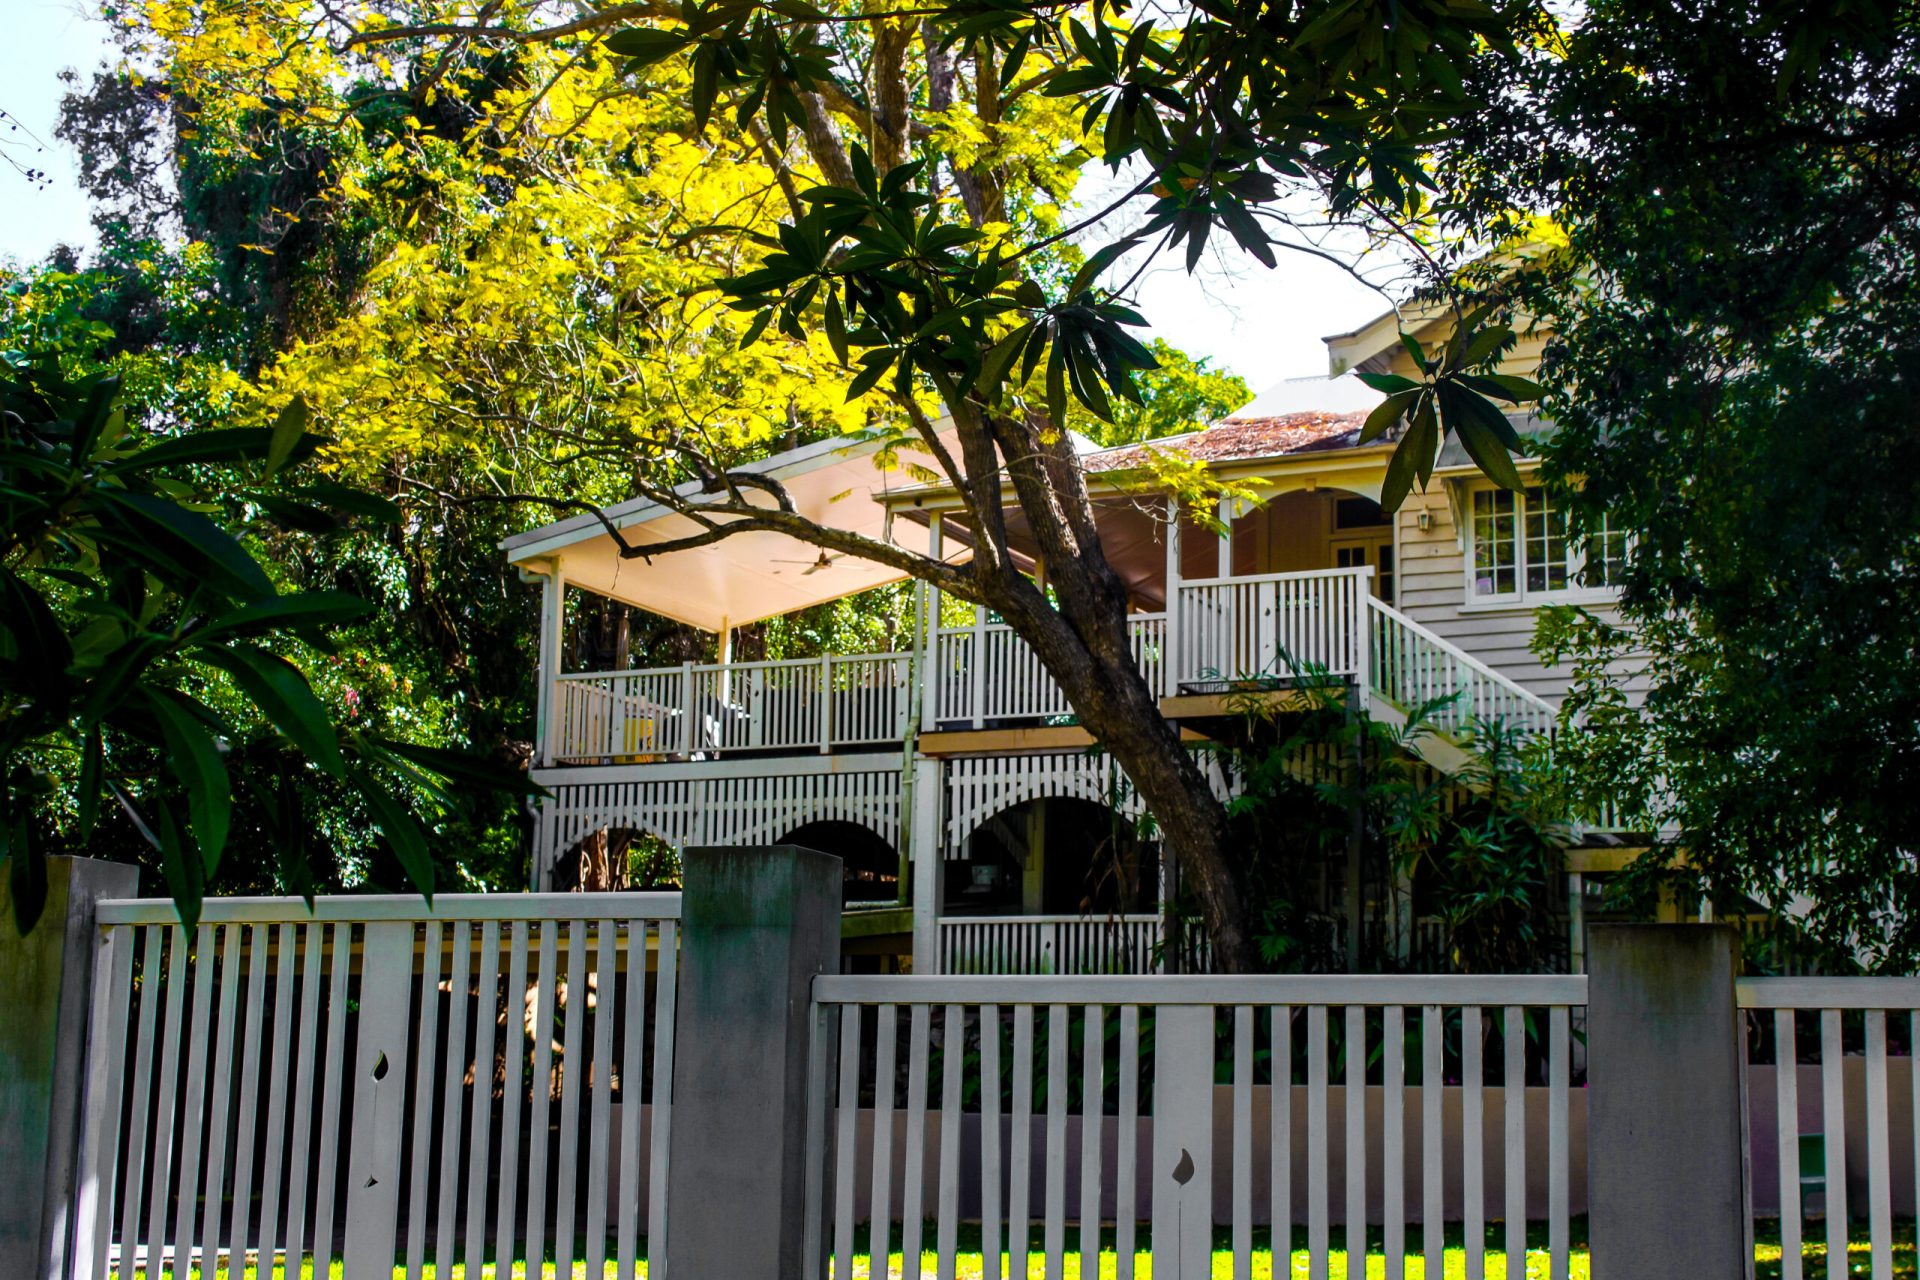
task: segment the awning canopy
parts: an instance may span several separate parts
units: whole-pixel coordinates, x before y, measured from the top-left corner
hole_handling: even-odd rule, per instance
[[[782,534],[751,532],[730,536],[710,545],[654,558],[625,558],[600,519],[590,512],[507,538],[501,543],[511,564],[529,569],[556,566],[569,584],[711,632],[778,616],[904,579],[897,570],[851,556],[825,555],[817,548]],[[935,468],[935,460],[924,450],[873,437],[841,437],[798,448],[741,468],[781,481],[801,515],[824,525],[884,541],[895,527],[882,503],[888,492],[916,485],[910,468]],[[604,514],[631,546],[655,545],[699,533],[698,524],[654,501],[637,499],[608,508]],[[924,551],[924,533],[901,521],[898,531],[905,546]],[[678,490],[692,500],[702,493],[697,482]],[[753,501],[772,507],[772,496],[753,492]]]

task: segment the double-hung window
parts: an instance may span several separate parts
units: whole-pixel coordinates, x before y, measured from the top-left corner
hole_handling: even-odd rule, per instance
[[[1625,533],[1605,523],[1582,539],[1573,537],[1566,507],[1541,487],[1531,486],[1520,492],[1497,488],[1477,488],[1470,493],[1467,597],[1470,604],[1530,604],[1608,594],[1619,584],[1627,549]]]

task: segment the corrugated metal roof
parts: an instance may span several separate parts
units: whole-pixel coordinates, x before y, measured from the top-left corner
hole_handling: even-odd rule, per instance
[[[1367,416],[1365,412],[1330,412],[1308,411],[1268,417],[1248,418],[1230,417],[1203,431],[1132,445],[1120,446],[1088,455],[1085,460],[1086,469],[1097,472],[1140,466],[1146,461],[1148,449],[1177,451],[1193,459],[1208,462],[1229,462],[1354,447]]]

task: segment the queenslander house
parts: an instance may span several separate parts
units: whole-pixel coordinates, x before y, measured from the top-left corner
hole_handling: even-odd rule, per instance
[[[602,520],[588,513],[506,539],[508,560],[543,592],[534,778],[552,794],[538,808],[532,871],[536,890],[595,882],[634,840],[660,847],[801,842],[841,855],[847,865],[846,949],[919,971],[1142,972],[1161,967],[1169,876],[1139,829],[1139,804],[1020,637],[989,613],[919,590],[912,643],[899,650],[784,661],[732,661],[735,629],[899,581],[896,571],[759,532],[647,560],[624,559]],[[1620,529],[1576,540],[1542,488],[1498,489],[1449,443],[1430,486],[1389,516],[1379,503],[1392,443],[1357,443],[1373,395],[1349,370],[1411,372],[1395,314],[1326,341],[1334,377],[1283,383],[1211,428],[1152,446],[1181,452],[1256,499],[1222,502],[1225,536],[1182,515],[1173,496],[1141,491],[1141,446],[1081,450],[1106,556],[1131,587],[1135,656],[1167,715],[1197,747],[1233,728],[1230,687],[1282,686],[1302,668],[1343,685],[1373,718],[1403,725],[1411,709],[1450,697],[1415,745],[1427,768],[1456,775],[1472,757],[1461,745],[1470,726],[1496,721],[1522,736],[1551,730],[1569,672],[1543,665],[1529,648],[1539,608],[1572,602],[1607,615],[1626,544]],[[881,464],[881,443],[835,438],[755,462],[814,520],[963,559],[970,537],[954,494]],[[639,670],[618,644],[585,662],[566,642],[593,596],[715,634],[717,660]],[[1588,876],[1617,869],[1647,842],[1628,834],[1577,825],[1567,835],[1564,964],[1578,970]],[[637,499],[603,512],[629,544],[659,543],[694,531],[687,519]],[[1342,936],[1388,908],[1382,895],[1347,892],[1333,869],[1322,897]],[[1529,338],[1508,359],[1505,372],[1531,374],[1542,343]],[[1013,522],[1013,551],[1045,572]],[[1415,331],[1428,341],[1445,332],[1437,317]],[[1523,435],[1541,424],[1523,412],[1512,419]],[[1189,964],[1204,963],[1204,947],[1181,947]]]

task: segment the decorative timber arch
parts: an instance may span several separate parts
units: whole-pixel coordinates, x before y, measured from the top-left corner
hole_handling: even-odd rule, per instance
[[[967,841],[978,829],[1003,810],[1032,799],[1064,797],[1084,799],[1107,807],[1130,821],[1137,821],[1146,810],[1137,792],[1113,759],[1103,752],[1070,751],[953,759],[946,766],[945,858],[964,858]],[[1209,760],[1203,762],[1213,780],[1215,792],[1224,798],[1229,790],[1225,774]]]
[[[649,767],[645,779],[541,779],[552,794],[542,805],[535,865],[543,878],[553,859],[599,829],[624,828],[652,835],[677,849],[701,845],[766,844],[810,823],[834,820],[857,824],[897,849],[901,842],[901,770],[898,756],[822,757],[778,762],[787,768],[770,773],[768,761],[718,761]],[[595,772],[570,769],[571,775]]]

